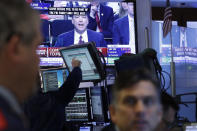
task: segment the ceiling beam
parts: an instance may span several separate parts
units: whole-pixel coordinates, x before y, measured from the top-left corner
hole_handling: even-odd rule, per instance
[[[197,8],[172,8],[172,20],[174,21],[178,21],[178,25],[181,26],[186,26],[186,22],[189,21],[197,21],[197,17],[196,12],[197,12]],[[152,7],[152,20],[163,20],[164,13],[164,9],[166,8],[163,7]]]

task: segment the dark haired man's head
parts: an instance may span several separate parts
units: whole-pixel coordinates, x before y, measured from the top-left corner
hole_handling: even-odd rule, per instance
[[[132,18],[134,15],[134,6],[132,2],[128,2],[127,5],[128,9],[128,13]]]
[[[91,2],[91,5],[94,6],[98,6],[99,4],[98,0],[97,2]]]
[[[152,83],[153,84],[156,91],[159,97],[160,97],[160,90],[158,81],[154,79],[153,75],[148,70],[144,69],[136,69],[138,70],[126,71],[120,72],[120,73],[116,79],[113,87],[113,102],[115,101],[117,94],[115,94],[120,92],[118,91],[125,89],[125,88],[129,88],[133,87],[133,86],[141,81],[148,81]]]
[[[161,100],[163,108],[163,112],[164,116],[163,114],[163,119],[167,122],[171,123],[174,122],[176,113],[177,113],[179,109],[179,105],[178,104],[172,96],[165,92],[162,92],[161,96]]]
[[[139,69],[139,70],[132,71],[128,71],[123,73],[120,73],[115,82],[113,89],[113,101],[111,107],[110,105],[110,110],[112,121],[116,124],[120,131],[151,131],[156,128],[157,125],[160,121],[162,116],[162,112],[160,102],[159,85],[157,81],[153,79],[152,75],[147,70],[143,69]]]
[[[182,129],[178,129],[176,126],[176,122],[175,120],[176,114],[179,109],[179,107],[177,103],[172,96],[171,96],[167,93],[166,92],[162,92],[161,95],[161,99],[163,110],[163,115],[162,120],[159,124],[156,130],[162,131],[175,130],[180,130]]]
[[[128,9],[128,7],[127,2],[121,2],[119,3],[120,7],[122,7],[126,12]]]
[[[0,3],[0,42],[0,84],[11,91],[20,102],[21,102],[25,99],[30,95],[31,95],[35,87],[36,80],[37,74],[39,67],[39,58],[36,52],[37,46],[41,43],[42,37],[41,39],[40,26],[40,21],[38,13],[34,10],[23,0],[1,0]]]
[[[76,31],[80,34],[81,34],[87,30],[87,27],[89,22],[87,14],[83,15],[73,15],[72,18],[72,23],[74,26]]]

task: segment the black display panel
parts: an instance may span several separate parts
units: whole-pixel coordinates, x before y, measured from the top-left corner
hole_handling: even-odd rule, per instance
[[[91,114],[90,109],[89,96],[89,92],[87,88],[85,89],[79,89],[76,93],[74,97],[70,103],[69,101],[69,103],[65,108],[66,121],[69,122],[69,121],[72,122],[79,122],[90,121]]]
[[[101,122],[105,121],[103,107],[103,103],[102,92],[101,87],[92,87],[90,91],[91,95],[92,109],[93,121],[100,122]]]

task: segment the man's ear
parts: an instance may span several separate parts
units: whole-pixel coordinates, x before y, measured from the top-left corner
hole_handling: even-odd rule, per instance
[[[116,123],[116,110],[114,105],[110,105],[109,108],[111,118],[112,122]]]
[[[19,60],[20,58],[21,53],[20,55],[21,51],[20,53],[21,50],[21,41],[19,36],[18,35],[14,35],[8,40],[5,50],[6,54],[8,59],[15,61],[15,62]]]

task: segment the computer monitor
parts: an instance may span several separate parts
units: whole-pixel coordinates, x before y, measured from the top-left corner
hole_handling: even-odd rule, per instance
[[[103,107],[103,103],[102,92],[101,87],[93,87],[90,89],[91,97],[92,109],[93,121],[100,122],[104,122],[105,120]]]
[[[93,131],[103,131],[101,130],[105,127],[102,125],[95,125],[97,126],[93,126]]]
[[[63,48],[60,49],[60,52],[66,65],[66,66],[70,72],[72,69],[72,58],[80,60],[82,62],[81,66],[82,72],[82,81],[99,81],[103,79],[104,79],[105,75],[104,67],[101,61],[101,59],[98,54],[98,52],[93,42],[84,44],[71,46]]]
[[[43,92],[54,91],[58,90],[59,87],[61,87],[65,80],[66,80],[69,73],[67,69],[65,68],[55,68],[53,69],[42,69],[41,72],[41,85],[42,83],[41,87],[43,88]]]
[[[92,131],[92,126],[84,125],[85,126],[80,126],[80,127],[79,131]]]
[[[187,123],[185,124],[184,125],[184,131],[197,131],[197,123]]]
[[[69,103],[65,108],[66,121],[69,122],[85,122],[90,121],[91,113],[90,111],[89,92],[88,88],[82,88],[78,90],[75,95],[71,102],[69,102]]]

